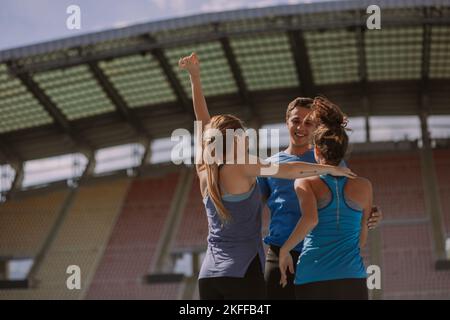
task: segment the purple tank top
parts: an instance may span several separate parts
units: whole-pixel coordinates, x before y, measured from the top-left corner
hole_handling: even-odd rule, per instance
[[[261,267],[263,270],[265,258],[262,240],[262,211],[263,207],[261,198],[260,190],[256,183],[251,190],[243,198],[242,195],[232,196],[233,199],[228,200],[223,197],[222,202],[232,217],[231,221],[223,224],[210,197],[206,196],[203,200],[205,207],[208,220],[208,246],[204,260],[200,271],[199,278],[226,277],[234,277],[243,278],[250,264],[257,254],[259,256]]]

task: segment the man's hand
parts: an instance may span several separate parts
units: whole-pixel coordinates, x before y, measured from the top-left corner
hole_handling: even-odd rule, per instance
[[[330,174],[336,176],[343,176],[347,177],[351,179],[353,179],[358,176],[349,169],[350,168],[344,167],[334,166],[330,166]]]
[[[373,206],[372,209],[372,211],[367,223],[369,230],[371,230],[377,227],[380,223],[383,217],[383,216],[382,212],[378,206]]]
[[[292,274],[296,273],[295,272],[293,261],[291,254],[283,249],[284,250],[280,250],[279,255],[279,266],[281,275],[280,284],[283,288],[287,285],[287,271],[288,271]]]

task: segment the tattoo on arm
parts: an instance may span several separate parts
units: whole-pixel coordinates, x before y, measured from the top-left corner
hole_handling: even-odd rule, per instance
[[[313,174],[317,173],[317,170],[314,170],[310,171],[300,171],[300,174],[308,174],[313,173]]]

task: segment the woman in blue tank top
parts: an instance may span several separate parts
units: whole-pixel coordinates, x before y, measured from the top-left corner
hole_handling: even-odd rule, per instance
[[[296,267],[294,284],[296,299],[368,299],[365,267],[359,249],[365,245],[368,231],[367,222],[372,206],[372,187],[369,180],[359,177],[352,179],[327,174],[314,177],[296,180],[295,187],[303,214],[295,229],[280,250],[280,258],[281,284],[286,285],[286,270],[294,272],[292,258],[288,252],[304,239],[303,248]],[[313,135],[315,157],[318,163],[333,165],[339,164],[346,154],[348,143],[348,137],[346,133],[346,118],[338,106],[323,98],[316,98],[312,107],[311,118],[318,126]]]
[[[180,59],[179,66],[190,74],[195,115],[201,126],[196,138],[201,160],[196,168],[208,220],[208,246],[199,276],[199,291],[201,299],[258,299],[265,298],[265,289],[263,273],[264,257],[261,229],[262,204],[260,190],[256,184],[256,176],[274,176],[287,179],[293,179],[331,173],[338,176],[355,177],[349,169],[330,165],[295,162],[277,165],[263,162],[256,158],[252,158],[248,153],[248,142],[243,132],[244,126],[237,117],[230,115],[221,115],[210,117],[201,88],[199,62],[196,54],[190,56]],[[243,152],[237,147],[244,144]]]

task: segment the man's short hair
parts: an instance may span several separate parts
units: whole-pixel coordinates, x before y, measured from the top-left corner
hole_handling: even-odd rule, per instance
[[[289,104],[286,111],[286,120],[289,119],[292,110],[298,107],[302,107],[304,108],[311,109],[312,105],[314,100],[310,98],[304,97],[298,97],[289,103]]]

